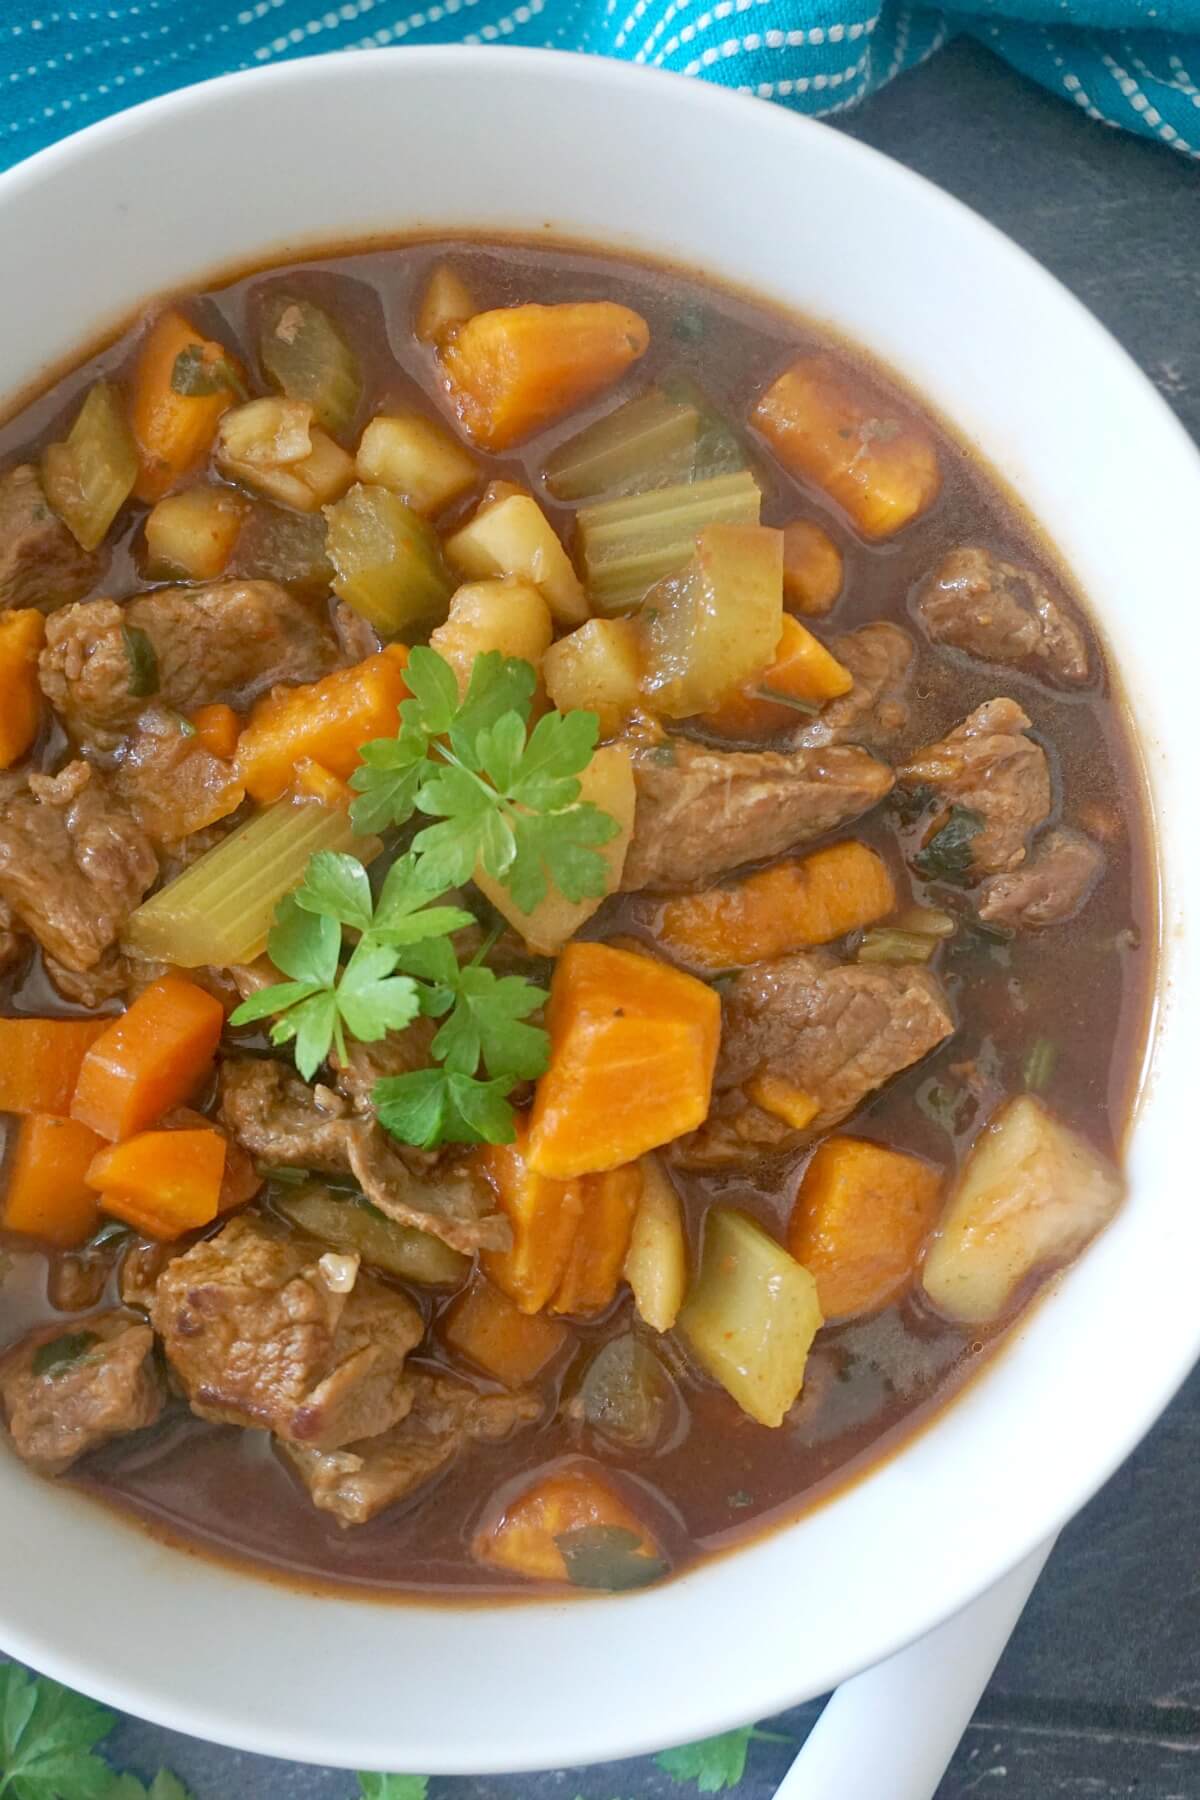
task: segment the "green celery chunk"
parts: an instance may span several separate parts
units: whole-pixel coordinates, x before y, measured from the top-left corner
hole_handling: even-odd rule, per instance
[[[98,547],[134,487],[139,467],[137,452],[118,390],[113,384],[102,380],[91,387],[65,441],[47,446],[42,459],[42,481],[49,502],[82,547],[90,552]]]
[[[182,967],[229,966],[251,962],[264,951],[278,901],[302,881],[311,855],[320,850],[349,851],[367,864],[382,847],[378,839],[355,836],[346,810],[283,798],[256,815],[208,851],[132,913],[123,935],[124,946],[136,955]]]
[[[915,962],[929,962],[939,940],[930,933],[887,927],[874,927],[865,932],[856,953],[855,960],[861,963],[905,964]]]
[[[327,523],[326,552],[336,572],[333,591],[388,639],[401,636],[416,626],[436,625],[446,619],[454,583],[446,568],[436,531],[395,494],[383,487],[354,484],[343,498],[324,509]]]
[[[274,1207],[292,1224],[335,1250],[359,1255],[365,1264],[399,1279],[435,1286],[459,1286],[470,1268],[469,1259],[428,1233],[388,1218],[361,1197],[336,1194],[321,1184],[311,1184],[294,1193],[274,1197]]]
[[[548,459],[545,472],[548,489],[556,500],[576,502],[633,494],[690,479],[702,426],[699,410],[688,402],[670,398],[656,386],[614,410],[559,447]]]
[[[746,470],[581,508],[576,525],[586,589],[595,611],[611,616],[634,609],[657,582],[684,569],[692,555],[698,534],[710,524],[758,524],[762,494],[751,472]]]
[[[315,422],[334,436],[346,432],[359,408],[363,386],[358,359],[332,317],[312,301],[274,291],[263,306],[259,348],[260,359],[266,376],[286,397],[312,405]]]

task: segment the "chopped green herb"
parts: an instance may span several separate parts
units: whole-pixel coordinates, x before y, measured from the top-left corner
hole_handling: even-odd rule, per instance
[[[657,1765],[677,1783],[694,1782],[700,1793],[709,1794],[736,1787],[744,1776],[749,1745],[754,1741],[789,1742],[785,1735],[762,1730],[756,1727],[743,1727],[694,1743],[663,1752],[655,1758]]]
[[[223,392],[231,392],[244,401],[248,396],[248,391],[240,374],[230,358],[226,356],[209,357],[206,345],[194,344],[186,347],[178,353],[172,367],[170,386],[175,393],[188,397],[209,396]]]
[[[257,1164],[257,1172],[264,1181],[286,1186],[301,1186],[311,1178],[311,1171],[304,1168],[288,1166]]]
[[[951,807],[946,821],[923,848],[913,857],[914,866],[928,879],[961,884],[970,872],[973,858],[971,844],[984,828],[984,821],[981,815],[971,809],[955,805]]]
[[[624,1591],[646,1585],[666,1573],[668,1565],[663,1559],[647,1554],[643,1540],[635,1533],[621,1526],[594,1525],[575,1528],[556,1536],[555,1542],[563,1556],[570,1582],[579,1587],[609,1591]]]
[[[755,697],[768,701],[784,705],[801,714],[810,717],[816,717],[821,711],[821,705],[780,691],[762,683],[752,690]]]
[[[96,1332],[83,1331],[61,1335],[39,1346],[32,1357],[32,1373],[38,1377],[49,1375],[55,1379],[76,1363],[100,1340]]]
[[[1056,1044],[1048,1038],[1038,1037],[1031,1046],[1023,1059],[1021,1069],[1025,1089],[1035,1093],[1044,1090],[1052,1079],[1058,1060],[1059,1051]]]
[[[142,628],[122,622],[121,629],[122,641],[129,667],[128,690],[132,697],[139,698],[149,697],[157,692],[160,684],[159,670],[155,649],[148,635]]]
[[[197,733],[196,727],[192,722],[182,715],[179,715],[177,722],[180,735],[186,738],[195,737]]]

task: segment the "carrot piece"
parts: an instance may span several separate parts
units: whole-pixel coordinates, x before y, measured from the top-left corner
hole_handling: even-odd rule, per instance
[[[40,611],[31,608],[11,611],[0,617],[0,768],[7,769],[28,751],[37,736],[42,716],[42,695],[38,677],[38,659],[45,637],[44,617]]]
[[[236,1139],[230,1137],[203,1114],[187,1106],[173,1108],[161,1121],[163,1129],[179,1131],[217,1130],[224,1139],[225,1145],[224,1169],[217,1207],[218,1214],[223,1214],[244,1205],[257,1194],[264,1184],[264,1178],[260,1173],[254,1160]]]
[[[718,995],[699,981],[646,955],[594,942],[569,942],[556,966],[545,1018],[551,1041],[550,1064],[538,1084],[530,1122],[528,1160],[534,1172],[562,1179],[614,1169],[698,1126],[707,1115],[720,1033],[721,1011]]]
[[[666,1571],[661,1550],[648,1528],[615,1492],[587,1467],[578,1464],[540,1476],[479,1531],[472,1543],[472,1553],[479,1562],[538,1581],[573,1581],[576,1585],[613,1588],[637,1586]]]
[[[820,1102],[797,1085],[777,1075],[764,1070],[744,1084],[747,1095],[754,1104],[784,1121],[792,1130],[804,1130],[820,1112]]]
[[[582,1209],[582,1192],[579,1182],[554,1180],[533,1171],[528,1162],[528,1129],[526,1120],[518,1119],[516,1140],[510,1145],[485,1145],[475,1152],[476,1165],[491,1185],[512,1227],[513,1243],[509,1251],[483,1251],[481,1261],[486,1274],[525,1314],[537,1313],[548,1302],[562,1278]]]
[[[485,450],[502,451],[587,401],[621,376],[649,347],[649,327],[639,314],[612,301],[547,305],[529,304],[477,313],[460,325],[449,327],[441,337],[439,355],[460,420],[473,440]]]
[[[71,1107],[71,1116],[109,1140],[121,1140],[136,1133],[188,1098],[208,1074],[224,1023],[224,1011],[219,1001],[196,985],[177,976],[166,976],[146,987],[124,1014],[111,1022],[84,1056]]]
[[[359,765],[361,746],[372,739],[395,736],[399,723],[398,706],[409,694],[404,678],[404,660],[390,653],[379,653],[351,666],[339,669],[317,681],[290,688],[277,688],[256,703],[238,740],[236,761],[239,776],[249,795],[263,805],[280,797],[292,784],[295,763],[308,757],[342,780]]]
[[[198,1130],[174,1129],[143,1132],[99,1150],[87,1172],[88,1185],[99,1190],[102,1209],[165,1241],[211,1222],[216,1217],[225,1171],[226,1139],[220,1131],[207,1127]]]
[[[894,886],[887,867],[874,849],[851,839],[756,872],[745,878],[659,903],[654,920],[655,937],[668,954],[697,968],[713,970],[743,966],[830,941],[888,915],[897,906]]]
[[[295,767],[293,788],[297,796],[314,798],[327,808],[338,808],[347,812],[355,797],[348,784],[312,758],[305,757],[298,760]]]
[[[441,1322],[441,1334],[446,1345],[510,1388],[520,1388],[534,1379],[560,1350],[571,1334],[566,1327],[542,1315],[530,1316],[520,1311],[510,1298],[478,1273],[472,1282],[452,1303]]]
[[[941,1171],[917,1158],[866,1140],[837,1136],[824,1139],[810,1160],[798,1191],[788,1233],[788,1250],[815,1278],[822,1314],[828,1319],[876,1311],[902,1291],[912,1278],[921,1243],[936,1222],[942,1183]]]
[[[57,1019],[24,1017],[0,1019],[0,1111],[25,1114],[44,1113],[67,1118],[84,1058],[97,1039],[109,1028],[109,1019]]]
[[[809,520],[798,520],[783,527],[783,584],[785,605],[806,616],[822,616],[831,610],[843,587],[844,563],[841,551],[822,527]]]
[[[759,399],[750,417],[788,471],[820,488],[841,505],[861,534],[872,541],[888,537],[929,508],[938,496],[942,481],[936,447],[928,430],[887,394],[852,368],[823,353],[800,356]]]
[[[189,721],[201,746],[213,756],[230,761],[235,755],[241,726],[239,718],[233,708],[224,703],[214,703],[200,708],[190,715]]]
[[[178,359],[187,353],[187,361],[194,362],[197,376],[219,381],[230,370],[240,379],[241,371],[222,343],[206,340],[179,310],[168,307],[151,328],[143,344],[135,373],[129,418],[142,466],[133,492],[138,500],[151,503],[160,499],[180,476],[195,468],[205,457],[214,439],[220,417],[238,397],[232,386],[220,385],[213,393],[181,392],[175,382]]]
[[[629,1248],[642,1185],[641,1171],[637,1163],[582,1179],[583,1203],[579,1226],[572,1243],[566,1267],[550,1307],[551,1313],[585,1315],[600,1312],[614,1300]]]
[[[786,614],[774,660],[762,673],[726,698],[716,710],[702,715],[704,726],[719,734],[743,738],[765,737],[805,722],[792,700],[816,707],[851,690],[854,677],[805,626]]]
[[[84,1177],[102,1142],[93,1132],[72,1120],[34,1112],[21,1119],[0,1216],[3,1229],[40,1238],[60,1249],[76,1248],[86,1241],[100,1221],[97,1198]]]

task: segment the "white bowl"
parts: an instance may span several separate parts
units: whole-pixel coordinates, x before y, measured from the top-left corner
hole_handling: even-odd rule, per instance
[[[1018,1331],[1010,1348],[930,1430],[837,1499],[795,1525],[659,1589],[621,1598],[460,1608],[384,1605],[309,1595],[165,1548],[97,1507],[0,1457],[0,1534],[8,1547],[0,1619],[3,1647],[65,1681],[163,1724],[256,1751],[351,1766],[457,1772],[582,1763],[706,1734],[820,1693],[958,1610],[1067,1519],[1131,1451],[1200,1353],[1200,1216],[1191,1161],[1200,1049],[1200,977],[1186,917],[1200,918],[1200,836],[1195,829],[1197,626],[1193,536],[1200,511],[1200,462],[1180,427],[1127,357],[1055,282],[986,224],[905,170],[820,125],[698,83],[604,62],[520,51],[425,49],[305,60],[192,89],[102,123],[0,178],[0,394],[20,388],[157,289],[197,282],[223,263],[285,257],[329,240],[421,229],[539,232],[672,258],[829,321],[903,372],[1022,494],[1090,595],[1134,703],[1157,823],[1164,897],[1162,982],[1152,1065],[1129,1146],[1130,1200],[1118,1220]]]

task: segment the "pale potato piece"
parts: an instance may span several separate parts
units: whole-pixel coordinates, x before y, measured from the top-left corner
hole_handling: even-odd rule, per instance
[[[509,576],[532,582],[543,595],[557,624],[568,627],[583,623],[590,611],[580,582],[555,531],[533,497],[516,491],[481,507],[472,519],[445,542],[444,551],[452,567],[467,577]]]
[[[636,794],[631,755],[626,745],[612,745],[599,748],[580,777],[580,801],[589,801],[618,821],[618,833],[597,850],[608,868],[606,894],[618,889],[633,828]],[[476,884],[538,954],[556,955],[586,920],[600,907],[604,896],[572,902],[553,887],[532,913],[523,912],[515,905],[510,891],[478,865],[473,876]]]
[[[657,1332],[665,1332],[673,1328],[684,1299],[687,1282],[687,1254],[681,1206],[677,1192],[658,1158],[651,1152],[640,1159],[642,1188],[624,1267],[625,1278],[632,1290],[635,1308],[644,1322]]]
[[[640,631],[634,619],[591,619],[550,647],[543,660],[542,671],[548,697],[561,712],[584,708],[597,714],[603,739],[617,734],[626,719],[642,704]]]
[[[248,503],[233,492],[206,486],[196,486],[158,500],[145,519],[144,532],[147,551],[155,568],[179,572],[191,580],[212,580],[221,574],[228,563],[248,510]]]
[[[360,440],[356,460],[358,478],[365,483],[381,485],[400,495],[415,511],[432,517],[472,488],[479,481],[479,468],[467,450],[442,426],[419,414],[379,415],[367,424]]]
[[[465,695],[476,656],[492,651],[528,662],[538,670],[553,638],[553,625],[547,605],[539,590],[528,581],[499,579],[470,583],[459,588],[452,597],[448,617],[430,636],[430,646],[454,669],[461,694]]]
[[[1015,1303],[1022,1283],[1036,1268],[1072,1259],[1113,1215],[1125,1191],[1121,1175],[1089,1142],[1059,1121],[1033,1095],[1023,1095],[1007,1103],[976,1138],[947,1211],[927,1255],[921,1280],[929,1299],[941,1313],[964,1322],[983,1324],[997,1319]]]

